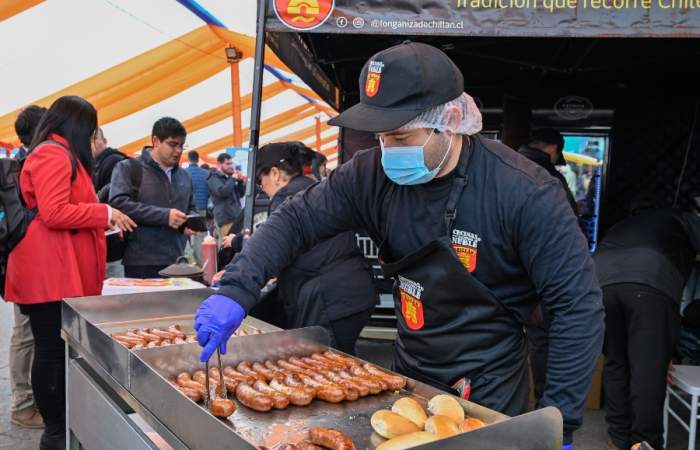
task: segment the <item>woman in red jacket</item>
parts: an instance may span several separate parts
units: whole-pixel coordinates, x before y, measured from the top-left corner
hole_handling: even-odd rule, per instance
[[[36,403],[44,419],[46,427],[40,443],[40,449],[65,448],[64,344],[60,337],[61,317],[61,300],[65,298],[100,294],[106,266],[105,229],[116,226],[123,230],[131,230],[136,226],[126,215],[97,201],[91,178],[93,162],[90,140],[97,127],[97,112],[90,103],[80,97],[68,96],[57,99],[38,124],[29,153],[20,176],[20,188],[28,208],[38,208],[38,213],[31,223],[25,236],[9,256],[5,299],[18,304],[22,313],[28,316],[35,339],[35,350],[31,378]]]

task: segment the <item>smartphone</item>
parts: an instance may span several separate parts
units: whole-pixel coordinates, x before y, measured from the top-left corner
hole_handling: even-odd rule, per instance
[[[206,220],[203,216],[197,215],[187,215],[187,219],[185,223],[185,227],[197,232],[207,232],[207,225]]]

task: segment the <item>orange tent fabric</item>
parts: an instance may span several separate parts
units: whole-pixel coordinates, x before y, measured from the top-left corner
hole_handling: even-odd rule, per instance
[[[89,78],[34,102],[47,107],[60,96],[73,94],[86,98],[99,110],[99,123],[104,124],[112,122],[179,93],[192,86],[215,75],[229,66],[223,49],[229,46],[236,46],[247,57],[254,56],[256,39],[217,27],[206,25]],[[16,143],[13,127],[14,120],[21,110],[17,110],[0,117],[0,140]],[[284,70],[290,71],[271,50],[266,53],[266,63]]]
[[[38,4],[43,2],[45,0],[2,0],[0,3],[0,22],[1,22],[32,7]]]

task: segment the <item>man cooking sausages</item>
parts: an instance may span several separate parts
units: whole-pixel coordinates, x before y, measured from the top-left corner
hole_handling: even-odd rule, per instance
[[[442,51],[424,44],[407,42],[375,54],[365,65],[360,76],[361,102],[330,122],[335,125],[377,133],[382,148],[362,151],[324,180],[296,196],[272,215],[228,266],[219,292],[205,300],[197,311],[195,323],[200,344],[205,347],[200,358],[207,360],[218,345],[221,349],[259,297],[259,289],[298,256],[319,241],[346,230],[363,228],[379,246],[384,275],[393,277],[398,333],[395,355],[396,371],[446,390],[467,378],[471,380],[472,401],[513,416],[526,410],[529,387],[522,323],[541,299],[551,318],[547,382],[541,405],[558,407],[564,416],[566,446],[581,423],[583,405],[591,381],[595,360],[601,350],[604,325],[601,294],[587,245],[558,180],[508,147],[480,136],[481,114],[472,99],[465,93],[462,73]]]

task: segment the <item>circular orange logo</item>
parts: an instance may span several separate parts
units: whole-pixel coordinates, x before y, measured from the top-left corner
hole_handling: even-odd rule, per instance
[[[303,31],[307,31],[318,27],[324,23],[330,16],[334,8],[334,0],[274,0],[274,6],[275,12],[279,20],[292,29]]]

